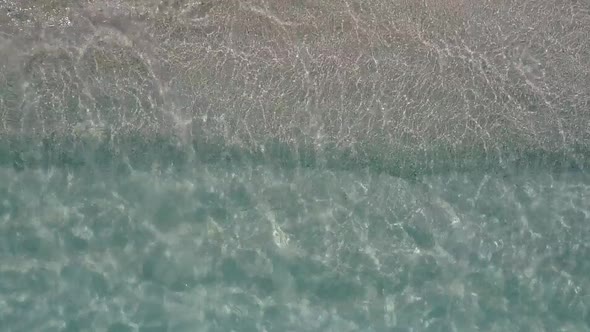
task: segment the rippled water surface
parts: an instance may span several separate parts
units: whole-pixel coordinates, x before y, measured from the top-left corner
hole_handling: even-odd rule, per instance
[[[586,0],[419,0],[276,0],[0,0],[0,332],[150,331],[375,332],[465,331],[532,332],[590,331],[590,2]]]
[[[223,163],[194,164],[181,170],[153,165],[151,170],[69,168],[26,169],[0,168],[0,323],[10,331],[383,331],[478,331],[580,331],[589,330],[590,245],[590,179],[587,173],[461,174],[432,175],[410,180],[376,173],[297,168],[287,169],[264,165]]]

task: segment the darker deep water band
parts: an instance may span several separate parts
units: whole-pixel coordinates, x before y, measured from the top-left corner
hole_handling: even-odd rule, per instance
[[[170,169],[178,171],[198,166],[199,163],[253,166],[260,165],[274,166],[286,169],[305,168],[318,168],[331,170],[366,171],[411,179],[418,176],[456,172],[500,173],[508,175],[528,171],[542,171],[554,173],[586,171],[590,165],[590,151],[582,147],[566,152],[556,152],[539,149],[517,147],[508,145],[487,153],[483,148],[459,149],[435,147],[428,150],[422,149],[393,150],[387,146],[365,145],[359,144],[354,151],[329,144],[319,149],[315,146],[303,143],[290,144],[268,139],[263,145],[264,149],[250,149],[226,143],[223,138],[211,139],[195,139],[189,143],[180,143],[173,137],[160,136],[147,138],[140,135],[135,135],[122,138],[101,140],[64,136],[41,139],[24,138],[0,139],[0,166],[11,167],[19,171],[27,169],[45,169],[53,167],[73,169],[86,168],[124,172],[132,170],[149,171],[155,166],[162,170]]]

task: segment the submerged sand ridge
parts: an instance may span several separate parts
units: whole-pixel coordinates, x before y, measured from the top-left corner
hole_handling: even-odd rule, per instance
[[[320,152],[328,147],[348,151],[352,155],[372,153],[377,158],[392,159],[399,151],[471,150],[495,156],[508,147],[519,151],[530,150],[571,155],[586,150],[589,144],[590,62],[588,39],[590,16],[589,5],[575,2],[523,4],[512,1],[489,1],[476,4],[469,1],[421,2],[321,2],[300,1],[273,3],[261,1],[124,1],[90,2],[50,1],[41,6],[25,1],[4,1],[0,29],[0,107],[1,117],[0,132],[3,137],[57,138],[65,136],[103,138],[115,142],[131,136],[169,136],[184,144],[198,140],[215,140],[250,151],[262,151],[267,140],[293,146],[300,144]]]

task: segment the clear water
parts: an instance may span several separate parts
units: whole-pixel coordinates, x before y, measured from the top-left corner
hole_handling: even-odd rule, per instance
[[[342,171],[318,168],[281,168],[269,164],[235,163],[224,161],[174,168],[151,164],[151,169],[68,167],[27,168],[19,171],[13,167],[0,167],[0,323],[4,331],[392,331],[589,331],[590,245],[590,174],[582,172],[531,171],[512,175],[478,172],[429,175],[410,180],[370,171]]]
[[[590,331],[590,1],[347,0],[241,1],[152,0],[0,0],[0,332],[41,332],[321,331],[405,332],[438,331]]]

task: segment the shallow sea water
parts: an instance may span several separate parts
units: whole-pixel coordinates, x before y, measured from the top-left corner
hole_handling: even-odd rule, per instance
[[[34,0],[0,0],[0,332],[231,332],[444,332],[541,332],[590,331],[590,37],[590,1],[566,1],[360,1]]]
[[[0,168],[0,324],[4,331],[495,331],[590,331],[590,244],[590,177],[587,172],[531,171],[509,174],[472,172],[425,175],[411,180],[363,170],[340,171],[320,168],[282,168],[273,165],[223,162],[195,163],[188,167],[162,167],[155,163],[145,170],[82,167]]]

